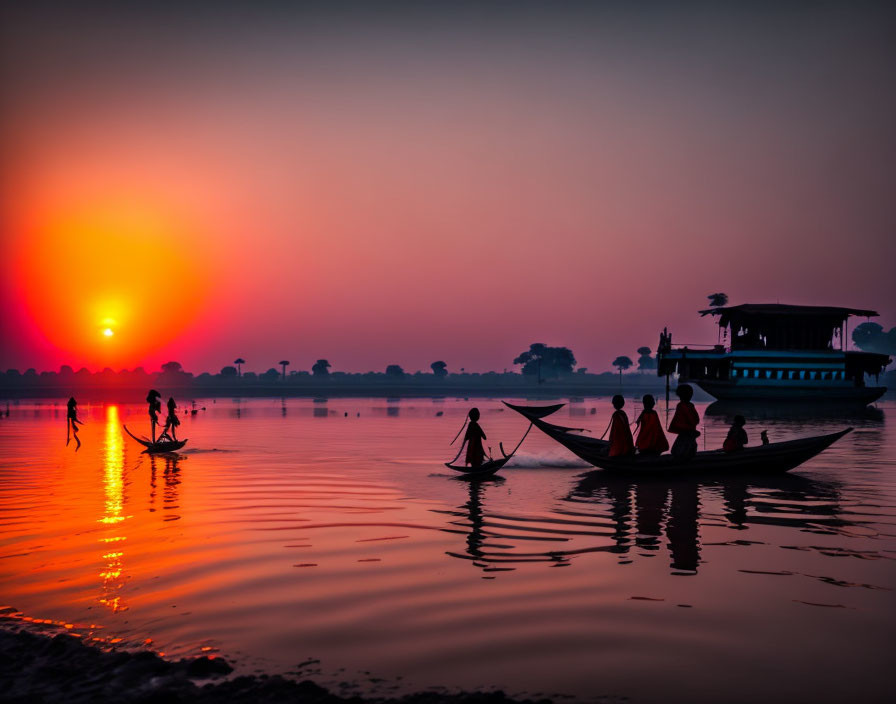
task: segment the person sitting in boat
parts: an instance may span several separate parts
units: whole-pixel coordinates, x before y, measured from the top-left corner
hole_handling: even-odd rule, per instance
[[[677,460],[686,461],[692,459],[697,451],[697,438],[700,434],[697,429],[699,422],[699,415],[691,401],[693,394],[693,388],[687,384],[680,384],[675,392],[681,400],[677,405],[673,418],[668,428],[669,432],[678,435],[671,448],[671,453]]]
[[[485,453],[483,442],[486,438],[486,436],[478,422],[480,415],[479,409],[474,407],[468,412],[469,422],[461,448],[463,451],[463,445],[467,444],[467,450],[465,459],[465,463],[472,467],[478,467],[483,464],[485,457]]]
[[[613,457],[621,457],[634,455],[634,443],[627,414],[622,410],[625,404],[623,396],[617,394],[612,399],[612,404],[615,410],[611,418],[609,429],[609,449],[608,456]]]
[[[156,442],[156,428],[159,422],[159,417],[158,415],[161,411],[160,393],[157,390],[151,389],[146,397],[146,401],[148,404],[148,412],[151,423],[151,431],[152,441]]]
[[[669,445],[662,428],[658,414],[654,409],[655,399],[653,395],[647,393],[642,399],[644,409],[636,421],[638,432],[635,446],[640,454],[658,455],[668,450]]]
[[[743,450],[749,440],[747,434],[744,429],[745,423],[745,418],[741,415],[735,415],[733,423],[723,444],[723,451],[727,453],[737,452]]]
[[[168,414],[166,418],[166,423],[162,433],[159,437],[159,441],[172,441],[177,442],[176,433],[176,429],[180,424],[180,420],[178,419],[176,409],[177,407],[173,397],[170,397],[167,403]]]
[[[78,436],[78,425],[84,423],[77,417],[77,403],[74,397],[71,397],[67,403],[67,415],[66,419],[67,427],[67,438],[66,447],[70,442],[72,434],[77,443],[76,450],[80,448],[81,442]]]

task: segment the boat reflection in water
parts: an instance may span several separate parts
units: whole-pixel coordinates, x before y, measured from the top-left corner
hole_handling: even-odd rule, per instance
[[[466,536],[465,550],[446,552],[451,557],[468,560],[487,573],[515,570],[529,563],[552,563],[556,566],[570,566],[575,558],[591,553],[617,554],[619,564],[630,564],[638,557],[652,557],[667,550],[672,574],[693,575],[708,559],[705,548],[711,545],[748,545],[756,541],[740,540],[703,544],[700,530],[724,528],[739,530],[763,526],[789,527],[805,533],[835,533],[850,523],[842,519],[839,492],[835,484],[794,475],[703,481],[697,479],[627,478],[600,472],[580,475],[566,497],[556,502],[548,513],[528,516],[487,510],[487,493],[506,481],[498,476],[482,480],[454,478],[467,484],[468,500],[454,510],[436,510],[453,518],[444,531]]]
[[[812,532],[831,532],[825,527],[842,526],[845,522],[839,518],[839,494],[834,483],[812,480],[796,475],[783,475],[779,477],[733,478],[722,481],[701,481],[690,479],[630,479],[593,472],[582,477],[567,499],[571,503],[594,505],[608,503],[615,528],[613,533],[614,551],[620,555],[620,563],[631,562],[635,555],[651,555],[659,551],[665,535],[672,572],[679,574],[695,574],[702,563],[700,525],[717,525],[720,518],[728,528],[745,529],[753,525],[772,525]],[[723,508],[721,515],[703,505],[719,497]]]
[[[157,482],[157,472],[162,472],[163,480],[163,521],[171,521],[178,520],[182,517],[177,512],[180,508],[179,503],[180,465],[181,457],[175,453],[166,453],[161,455],[150,455],[150,500],[151,506],[150,511],[155,511],[154,507]]]

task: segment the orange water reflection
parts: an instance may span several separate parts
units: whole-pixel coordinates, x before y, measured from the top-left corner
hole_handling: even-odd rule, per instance
[[[97,521],[109,527],[105,535],[99,539],[105,551],[102,556],[103,570],[99,574],[102,580],[102,589],[99,602],[114,612],[122,611],[128,608],[124,602],[120,593],[125,582],[123,562],[125,542],[127,538],[124,534],[125,523],[132,517],[124,513],[126,499],[124,469],[124,444],[117,406],[111,405],[106,408],[106,419],[103,461],[104,468],[103,479],[105,498],[103,516]]]

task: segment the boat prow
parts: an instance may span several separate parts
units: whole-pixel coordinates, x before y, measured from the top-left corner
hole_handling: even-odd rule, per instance
[[[139,443],[144,446],[144,453],[151,454],[159,454],[176,452],[184,447],[188,440],[168,441],[154,442],[146,438],[136,436],[124,425],[123,427],[129,436]]]

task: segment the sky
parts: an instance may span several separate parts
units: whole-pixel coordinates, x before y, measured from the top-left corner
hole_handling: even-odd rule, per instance
[[[0,13],[4,118],[0,124],[0,368],[156,368],[172,358],[191,371],[216,371],[242,356],[247,370],[264,370],[287,358],[299,370],[324,357],[339,371],[381,370],[394,362],[413,372],[441,359],[454,371],[504,370],[532,342],[568,346],[589,371],[606,371],[615,357],[656,343],[665,325],[678,343],[716,342],[715,325],[697,315],[710,293],[727,292],[731,301],[854,306],[878,310],[885,329],[896,325],[896,200],[893,195],[896,154],[896,13],[883,3],[773,4],[677,3],[348,4],[250,3],[60,4],[6,3]]]

